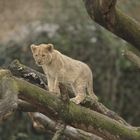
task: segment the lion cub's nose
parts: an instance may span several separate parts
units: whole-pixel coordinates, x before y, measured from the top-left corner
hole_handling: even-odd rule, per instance
[[[39,59],[38,64],[41,64],[41,60],[40,61]]]

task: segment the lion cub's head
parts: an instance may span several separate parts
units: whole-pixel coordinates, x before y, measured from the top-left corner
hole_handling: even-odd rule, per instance
[[[38,66],[39,65],[40,66],[49,64],[50,62],[51,64],[52,58],[52,53],[54,49],[52,44],[46,44],[34,45],[35,44],[31,45],[31,50],[33,54],[33,56]]]

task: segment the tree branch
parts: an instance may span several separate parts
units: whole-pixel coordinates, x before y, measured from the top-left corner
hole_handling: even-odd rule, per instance
[[[122,124],[103,115],[91,110],[84,107],[82,107],[71,102],[69,103],[68,107],[65,107],[61,100],[49,92],[30,83],[21,79],[19,79],[8,74],[7,73],[7,71],[5,71],[6,74],[4,74],[8,82],[14,80],[16,84],[17,90],[19,94],[18,95],[19,98],[28,102],[32,104],[37,108],[38,112],[42,113],[46,115],[55,120],[61,119],[62,120],[67,124],[86,131],[97,135],[107,140],[139,140],[140,138],[140,132],[139,128],[133,127],[128,127]],[[1,83],[3,80],[3,76],[0,77]],[[63,108],[63,111],[60,110]]]
[[[57,123],[51,119],[44,115],[40,113],[36,112],[37,110],[38,109],[31,104],[25,101],[19,99],[18,102],[18,109],[19,111],[28,112],[34,112],[36,113],[32,113],[33,119],[33,120],[37,121],[43,126],[44,126],[43,132],[45,132],[49,130],[50,131],[54,133],[56,130],[56,125]],[[65,136],[70,137],[75,140],[94,140],[92,139],[97,140],[103,140],[103,139],[97,136],[90,133],[88,133],[80,129],[77,129],[73,127],[67,125],[65,129],[64,130],[64,135],[67,135]],[[42,133],[42,127],[40,131],[39,129],[39,133],[41,131]]]
[[[127,49],[123,49],[122,52],[123,57],[124,56],[134,64],[139,68],[140,68],[140,57],[136,55],[136,54],[131,51],[130,51]]]
[[[123,13],[116,7],[115,8],[116,0],[83,0],[86,8],[89,15],[92,19],[93,20],[102,26],[116,35],[120,37],[133,45],[139,50],[140,50],[140,26],[138,22],[133,19],[129,17]]]
[[[102,140],[102,138],[97,137],[97,136],[90,133],[88,133],[84,131],[79,129],[74,129],[76,128],[67,125],[65,129],[64,130],[64,135],[65,135],[72,138],[72,139],[79,140]],[[44,115],[39,113],[34,113],[34,118],[40,122],[44,126],[46,130],[51,130],[53,132],[57,131],[56,130],[56,122],[52,120]]]

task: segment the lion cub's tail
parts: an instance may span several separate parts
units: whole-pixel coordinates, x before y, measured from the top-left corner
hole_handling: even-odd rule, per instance
[[[91,78],[92,79],[88,82],[87,89],[88,95],[94,99],[92,100],[98,100],[98,98],[95,94],[93,90],[93,79]]]

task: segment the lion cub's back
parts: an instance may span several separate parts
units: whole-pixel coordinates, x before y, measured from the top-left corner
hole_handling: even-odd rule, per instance
[[[90,76],[91,77],[92,77],[92,73],[91,70],[88,65],[83,62],[73,59],[67,56],[63,55],[64,65],[64,67],[68,75],[69,74],[71,76],[76,77],[80,76],[81,77],[86,78]]]

